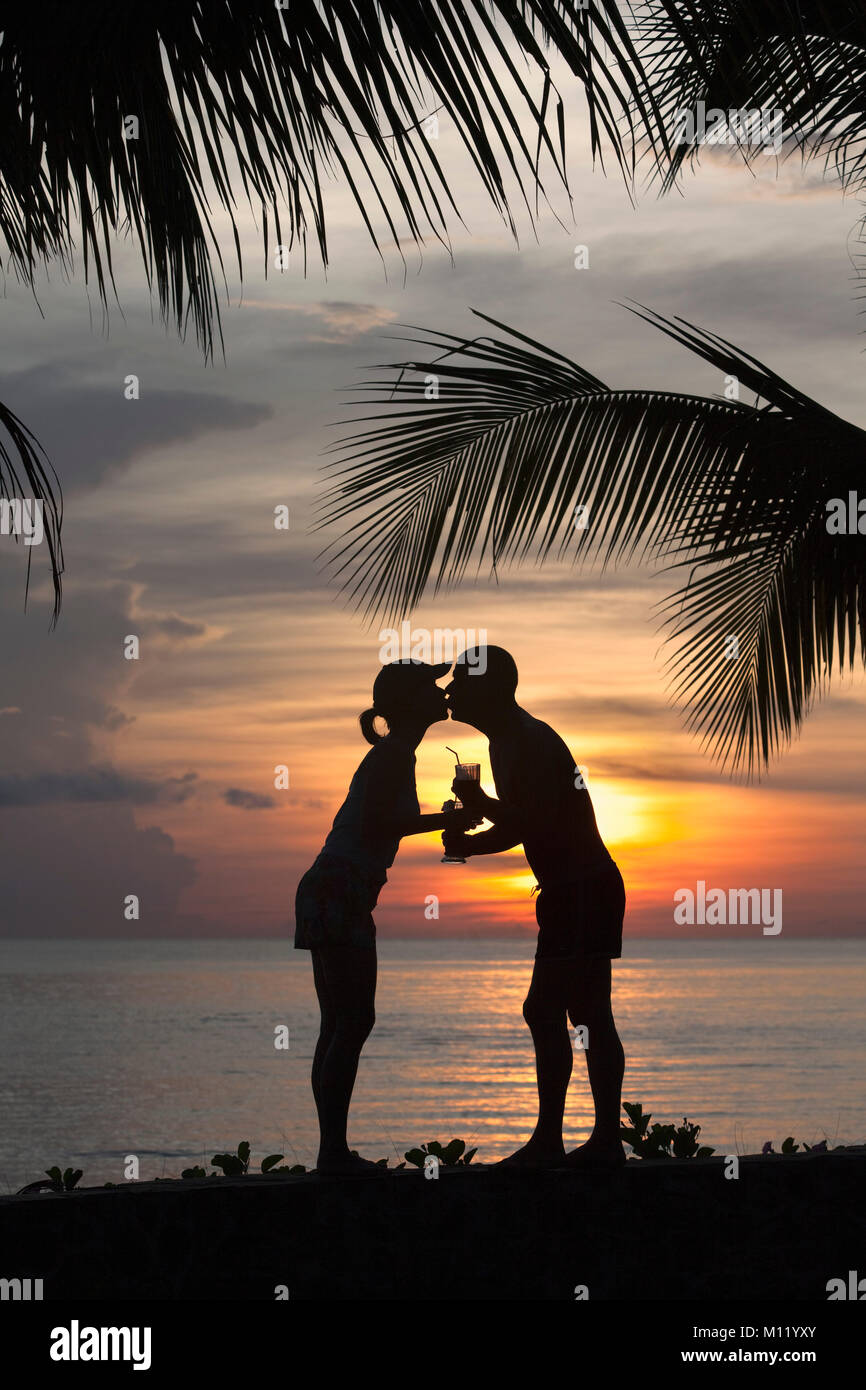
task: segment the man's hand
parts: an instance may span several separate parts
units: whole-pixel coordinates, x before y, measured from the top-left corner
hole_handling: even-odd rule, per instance
[[[476,815],[476,820],[484,819],[484,805],[489,799],[482,789],[479,782],[473,780],[455,778],[452,783],[451,788],[453,795],[466,807],[473,811]]]
[[[446,854],[450,856],[467,858],[471,853],[471,847],[472,837],[467,835],[463,829],[449,828],[442,832],[442,843]],[[452,813],[456,816],[460,813]]]

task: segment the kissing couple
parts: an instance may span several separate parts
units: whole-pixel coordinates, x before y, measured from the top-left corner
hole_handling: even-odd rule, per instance
[[[451,681],[444,690],[435,683],[452,668],[409,660],[383,665],[373,684],[373,705],[360,715],[360,728],[371,748],[358,767],[322,850],[297,887],[295,948],[309,949],[322,1020],[312,1066],[312,1086],[321,1132],[316,1172],[356,1176],[385,1174],[387,1170],[349,1151],[347,1117],[361,1050],[374,1025],[377,967],[375,923],[371,914],[403,837],[441,829],[446,854],[463,857],[499,853],[520,845],[540,888],[535,904],[538,941],[530,987],[522,1010],[535,1047],[539,1114],[529,1142],[494,1167],[610,1169],[626,1162],[619,1134],[624,1055],[611,1010],[611,960],[621,956],[625,893],[622,877],[599,834],[589,794],[565,741],[547,724],[535,718],[517,703],[518,672],[512,656],[500,647],[490,646],[466,650],[455,662]],[[482,732],[489,740],[490,764],[498,799],[487,796],[479,784],[460,779],[451,786],[465,809],[422,815],[416,793],[414,753],[429,727],[450,717]],[[574,1062],[568,1019],[580,1033],[595,1110],[595,1124],[588,1141],[566,1155],[562,1133],[565,1098]],[[384,737],[375,728],[377,716],[388,725]],[[492,828],[469,833],[484,820]]]

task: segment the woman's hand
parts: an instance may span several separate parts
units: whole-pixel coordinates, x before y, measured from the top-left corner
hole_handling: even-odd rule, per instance
[[[465,807],[447,812],[447,832],[463,832],[474,829],[483,822],[483,815],[471,808]]]

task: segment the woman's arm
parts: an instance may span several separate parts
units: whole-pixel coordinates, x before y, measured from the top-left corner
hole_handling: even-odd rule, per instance
[[[426,814],[422,813],[408,819],[396,820],[389,819],[385,813],[377,817],[373,823],[377,832],[387,838],[403,838],[410,835],[449,830],[459,833],[463,833],[481,823],[482,817],[465,809],[439,813]]]
[[[441,813],[421,814],[400,831],[401,838],[405,836],[439,830],[452,829],[461,833],[474,828],[484,818],[465,809]]]

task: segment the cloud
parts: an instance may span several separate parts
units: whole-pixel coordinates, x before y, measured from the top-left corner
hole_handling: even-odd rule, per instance
[[[125,776],[112,767],[90,767],[66,773],[45,772],[29,775],[0,775],[0,807],[35,806],[59,803],[107,803],[126,802],[139,805],[160,803],[174,804],[186,801],[194,794],[197,773],[191,772],[161,780]]]
[[[276,311],[298,315],[316,320],[324,331],[316,334],[304,334],[306,340],[333,344],[349,342],[391,322],[397,317],[396,313],[380,305],[350,301],[320,301],[312,303],[284,302],[264,300],[247,300],[242,307]]]
[[[176,851],[172,838],[157,827],[137,828],[130,806],[113,807],[109,813],[98,805],[82,805],[73,817],[65,807],[27,807],[0,811],[0,841],[4,846],[0,862],[0,900],[5,905],[0,922],[0,936],[36,938],[67,936],[126,938],[131,935],[176,935],[177,907],[181,894],[196,878],[195,860]],[[131,893],[140,897],[140,920],[135,924],[124,919],[124,898]]]
[[[268,809],[274,806],[274,799],[269,795],[265,795],[237,788],[227,788],[223,794],[223,798],[228,805],[245,810],[253,810]]]
[[[147,630],[161,636],[171,645],[181,645],[209,636],[209,630],[206,623],[185,618],[173,613],[159,618],[147,617],[146,622]]]
[[[173,444],[187,442],[213,432],[249,430],[273,415],[271,405],[234,399],[227,393],[167,389],[150,385],[142,378],[140,399],[128,402],[123,395],[124,368],[118,366],[116,378],[107,378],[97,384],[63,362],[50,362],[39,368],[11,374],[4,379],[4,402],[34,431],[59,474],[65,495],[92,488],[120,472],[135,459]]]
[[[56,631],[21,610],[16,589],[0,583],[0,649],[15,655],[4,670],[5,707],[21,713],[0,719],[0,899],[4,904],[0,935],[43,937],[71,935],[177,934],[181,896],[196,879],[196,860],[176,850],[173,839],[158,825],[140,827],[135,820],[145,807],[174,807],[189,800],[198,785],[195,773],[182,770],[176,775],[126,773],[106,754],[105,740],[124,736],[132,721],[118,706],[136,672],[120,656],[120,637],[129,630],[133,586],[117,583],[88,586],[70,583],[63,618]],[[132,892],[141,897],[142,919],[136,928],[123,918],[123,898]]]

